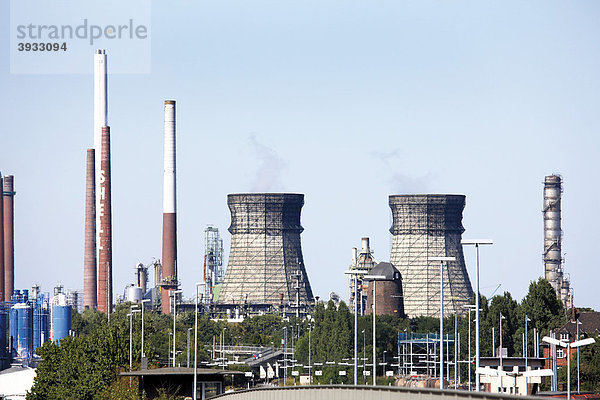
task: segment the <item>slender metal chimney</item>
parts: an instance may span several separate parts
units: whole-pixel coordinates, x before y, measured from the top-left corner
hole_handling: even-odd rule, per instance
[[[112,230],[111,207],[111,176],[110,153],[110,128],[106,126],[102,128],[102,147],[100,177],[100,189],[98,195],[100,199],[100,205],[98,214],[100,219],[99,245],[98,276],[98,310],[108,314],[112,313]]]
[[[11,174],[4,177],[3,188],[3,196],[4,250],[4,301],[10,301],[14,290],[14,195],[16,194],[14,191],[14,178]]]
[[[164,171],[163,194],[163,222],[162,263],[161,308],[163,314],[170,314],[170,290],[176,290],[178,286],[177,275],[177,252],[176,199],[176,101],[167,99],[164,103]]]
[[[544,252],[543,256],[544,266],[544,276],[554,289],[558,298],[560,298],[567,307],[569,302],[570,282],[564,274],[562,263],[561,199],[562,193],[562,178],[558,175],[545,176],[543,196],[544,243]]]
[[[4,301],[6,297],[4,289],[5,284],[4,267],[4,223],[3,200],[4,195],[0,195],[0,301]],[[3,188],[3,179],[0,173],[0,188]],[[0,344],[2,343],[2,339],[0,339]]]
[[[88,149],[86,163],[86,187],[85,210],[85,232],[84,255],[84,309],[97,309],[97,270],[96,237],[96,206],[95,201],[96,197],[95,182],[95,149]]]

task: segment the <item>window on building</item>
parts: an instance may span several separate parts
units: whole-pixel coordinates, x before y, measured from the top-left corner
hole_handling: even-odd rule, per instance
[[[560,340],[567,341],[565,340],[569,340],[569,334],[567,333],[561,333],[560,336]]]
[[[563,349],[557,349],[557,358],[564,358],[564,353]]]

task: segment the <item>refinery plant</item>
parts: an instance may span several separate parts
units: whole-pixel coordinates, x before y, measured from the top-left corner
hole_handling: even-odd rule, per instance
[[[182,300],[177,258],[176,100],[164,100],[162,257],[145,264],[141,262],[134,266],[134,279],[124,287],[122,295],[114,296],[113,280],[111,169],[111,130],[108,124],[107,77],[107,56],[105,50],[97,50],[94,56],[94,132],[93,147],[86,150],[82,310],[97,310],[110,315],[114,310],[114,302],[141,303],[143,310],[171,314],[176,309],[193,310],[194,306],[212,318],[238,322],[250,317],[270,313],[286,317],[310,317],[318,300],[313,293],[303,255],[301,213],[305,201],[303,193],[236,193],[226,195],[231,221],[228,231],[232,238],[226,264],[222,238],[217,227],[210,225],[204,229],[204,259],[198,274],[202,288],[194,302]],[[462,249],[463,219],[467,196],[456,194],[399,194],[388,196],[393,223],[390,229],[392,244],[388,262],[375,259],[369,237],[362,237],[360,248],[353,248],[351,262],[347,271],[349,308],[357,317],[372,314],[400,317],[441,317],[440,298],[443,298],[443,316],[466,314],[473,292]],[[14,177],[8,175],[0,178],[3,193],[0,199],[0,370],[13,363],[35,366],[39,360],[35,350],[47,341],[57,342],[72,334],[72,313],[80,310],[77,291],[66,292],[58,285],[51,296],[35,287],[31,290],[14,290]],[[543,202],[544,242],[544,275],[566,307],[572,307],[572,288],[563,267],[561,217],[562,178],[556,174],[545,178]],[[339,296],[331,291],[330,299],[339,304]]]

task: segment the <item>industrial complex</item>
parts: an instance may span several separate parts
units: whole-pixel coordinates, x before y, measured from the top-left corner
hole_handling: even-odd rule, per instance
[[[79,291],[66,291],[59,284],[52,293],[42,293],[39,286],[19,290],[14,288],[14,179],[12,175],[0,177],[3,192],[0,198],[0,357],[0,369],[15,363],[35,366],[38,360],[36,349],[48,340],[57,342],[72,334],[71,313],[91,309],[110,315],[114,311],[115,303],[125,302],[140,303],[144,310],[165,314],[172,314],[176,305],[191,310],[195,304],[182,302],[177,257],[176,100],[163,100],[164,126],[162,257],[145,264],[141,262],[133,267],[135,279],[125,285],[123,295],[116,296],[113,283],[113,242],[111,179],[111,130],[108,124],[107,77],[107,53],[98,49],[94,55],[94,109],[93,148],[86,149],[83,275],[83,295],[79,306]],[[351,262],[344,278],[343,266],[331,266],[340,270],[339,279],[348,279],[349,308],[357,317],[372,314],[400,317],[443,317],[466,314],[474,293],[463,255],[463,213],[467,196],[459,194],[389,194],[392,243],[388,261],[375,259],[369,237],[362,237],[360,247],[352,248]],[[303,255],[301,213],[305,200],[303,193],[267,193],[231,193],[226,199],[231,215],[230,227],[231,243],[226,263],[223,240],[217,227],[207,226],[204,231],[203,267],[197,273],[202,288],[195,301],[199,311],[213,318],[237,322],[249,317],[271,313],[285,317],[310,317],[318,300],[313,293]],[[563,268],[561,217],[562,176],[550,175],[545,178],[543,193],[544,275],[566,308],[572,307],[572,292],[569,279]],[[413,346],[427,353],[427,360],[413,367],[426,373],[434,372],[436,346],[454,346],[454,336],[414,336],[404,333],[398,341],[399,358],[414,357]],[[339,296],[332,294],[332,299],[339,300]]]

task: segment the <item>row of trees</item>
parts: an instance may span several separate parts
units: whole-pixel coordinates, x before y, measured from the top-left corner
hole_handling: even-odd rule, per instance
[[[73,313],[73,328],[77,336],[66,338],[59,346],[47,342],[38,352],[44,360],[40,364],[30,399],[61,398],[95,399],[116,397],[125,398],[128,392],[134,399],[136,390],[118,379],[118,372],[129,368],[129,304],[122,304],[111,315],[109,324],[105,315],[96,311],[87,310],[82,314]],[[348,366],[323,367],[323,376],[313,378],[320,383],[348,383],[353,381],[354,317],[343,302],[336,306],[332,301],[327,304],[319,303],[315,308],[312,319],[283,319],[275,314],[246,318],[242,323],[229,324],[223,321],[212,321],[206,316],[199,316],[198,356],[200,361],[208,361],[218,356],[219,339],[222,334],[227,345],[258,345],[280,347],[283,338],[287,336],[289,346],[294,342],[296,354],[294,358],[304,365],[308,364],[310,330],[310,358],[312,363],[348,362]],[[507,292],[500,296],[493,297],[489,303],[485,297],[481,297],[481,356],[492,356],[492,327],[495,331],[497,345],[500,312],[507,319],[503,321],[503,344],[508,350],[509,356],[520,355],[525,315],[530,319],[528,334],[531,355],[534,326],[543,336],[550,329],[560,327],[565,321],[564,310],[547,281],[542,279],[531,283],[527,296],[519,303]],[[397,353],[398,332],[438,332],[439,320],[435,318],[420,317],[412,319],[378,315],[377,320],[377,361],[381,363],[384,350],[390,362]],[[173,321],[172,316],[148,312],[145,316],[145,353],[152,368],[166,364],[170,353],[169,344]],[[185,366],[187,362],[187,330],[194,327],[194,312],[183,312],[177,316],[176,331],[177,365]],[[358,318],[358,346],[361,358],[364,351],[368,363],[372,363],[372,316]],[[141,352],[141,318],[138,312],[133,319],[133,352],[134,368],[138,368]],[[463,342],[461,359],[466,360],[468,352],[466,342],[469,326],[467,316],[457,317],[459,331]],[[586,349],[586,366],[597,364],[595,369],[585,370],[586,376],[593,376],[600,367],[598,352],[588,354]],[[445,322],[446,332],[452,334],[454,330],[455,317],[448,317]],[[474,339],[474,318],[471,318],[471,332]],[[346,369],[346,377],[338,374],[340,369]],[[193,354],[193,332],[189,353]],[[473,339],[471,353],[475,354]],[[590,353],[596,348],[590,346]]]

